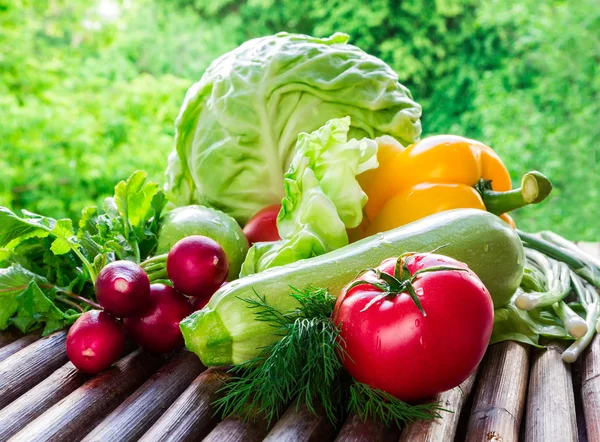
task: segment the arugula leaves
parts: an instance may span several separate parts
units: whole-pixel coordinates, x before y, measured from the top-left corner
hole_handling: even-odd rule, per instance
[[[165,196],[157,183],[147,181],[147,173],[137,170],[130,178],[116,184],[114,197],[106,198],[101,208],[89,207],[84,209],[76,231],[70,219],[54,219],[26,211],[20,216],[5,207],[0,207],[0,331],[12,324],[25,333],[44,326],[44,335],[74,322],[80,314],[91,306],[95,306],[93,289],[97,273],[108,263],[118,259],[127,259],[139,263],[153,252],[156,247],[160,216],[166,204]]]

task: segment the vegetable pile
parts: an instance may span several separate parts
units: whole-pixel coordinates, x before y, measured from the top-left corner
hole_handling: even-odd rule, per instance
[[[508,169],[494,150],[478,141],[453,135],[440,135],[419,140],[421,109],[387,64],[346,43],[349,37],[340,33],[324,39],[284,33],[250,41],[215,61],[197,84],[190,87],[176,122],[175,149],[169,158],[164,190],[140,171],[116,185],[114,196],[83,212],[77,229],[69,219],[56,220],[25,211],[21,216],[0,207],[0,330],[13,326],[24,332],[43,327],[43,335],[70,325],[66,352],[76,368],[89,373],[101,372],[122,355],[128,338],[147,351],[169,353],[184,344],[208,366],[231,366],[232,375],[215,404],[222,413],[272,421],[289,402],[305,403],[315,414],[319,403],[334,424],[347,412],[397,425],[417,419],[434,419],[446,410],[430,398],[461,383],[477,368],[489,344],[511,339],[542,348],[548,339],[571,341],[562,359],[572,363],[588,346],[600,326],[600,262],[552,232],[532,234],[518,230],[508,212],[544,201],[553,189],[549,179],[537,170],[524,175],[518,188],[513,189]]]

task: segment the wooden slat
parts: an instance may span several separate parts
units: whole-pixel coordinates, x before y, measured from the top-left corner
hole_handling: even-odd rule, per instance
[[[1,348],[15,341],[23,336],[22,332],[21,334],[16,328],[10,327],[9,329],[2,331],[0,331],[0,348]]]
[[[286,441],[293,442],[324,442],[335,439],[335,432],[333,426],[326,417],[322,405],[315,404],[317,415],[313,414],[303,403],[299,406],[292,404],[281,418],[275,425],[264,440],[271,442],[282,442]]]
[[[417,421],[407,426],[402,432],[400,439],[401,442],[425,442],[454,441],[461,412],[464,405],[470,395],[474,385],[477,373],[476,371],[460,385],[450,390],[437,395],[432,402],[440,402],[442,407],[453,412],[441,412],[442,418],[429,421]]]
[[[600,441],[600,335],[596,334],[589,348],[584,352],[581,377],[581,397],[585,420],[588,441],[592,442],[596,441]],[[578,246],[591,255],[597,258],[600,258],[600,243],[578,243]]]
[[[573,387],[570,365],[563,362],[561,358],[565,345],[558,343],[549,343],[547,348],[535,349],[531,367],[527,400],[525,431],[525,440],[532,442],[576,442],[578,438]]]
[[[380,421],[369,420],[363,421],[358,415],[354,414],[347,418],[334,442],[352,442],[373,441],[388,442],[397,441],[400,435],[400,429],[393,427],[388,427]]]
[[[50,441],[70,442],[79,440],[91,431],[93,427],[117,406],[124,399],[152,375],[162,362],[163,358],[156,355],[147,354],[138,350],[121,360],[111,369],[95,377],[53,406],[25,427],[10,440],[14,442],[27,440],[39,442]]]
[[[529,371],[529,346],[515,342],[508,341],[495,344],[489,347],[481,366],[472,410],[469,421],[466,440],[472,442],[495,440],[506,442],[517,442],[525,401]]]
[[[41,335],[41,329],[28,334],[0,348],[0,362],[4,360],[15,353],[23,349],[39,339],[40,339]]]
[[[593,340],[591,345],[584,354],[583,364],[581,393],[587,431],[587,436],[589,441],[600,441],[600,335],[596,335]]]
[[[40,339],[4,360],[0,364],[0,410],[7,405],[40,382],[61,366],[68,361],[65,349],[66,331],[59,331]]]
[[[186,351],[182,351],[171,361],[162,368],[121,404],[86,437],[84,441],[104,441],[119,442],[138,440],[147,429],[151,427],[162,414],[189,385],[192,380],[202,372],[204,368],[197,356]]]
[[[69,361],[53,373],[46,379],[27,392],[0,411],[0,442],[4,442],[19,431],[26,425],[44,412],[50,407],[62,399],[82,385],[90,377],[79,372]]]
[[[268,432],[267,428],[267,424],[265,420],[258,418],[254,421],[249,421],[245,422],[235,417],[227,417],[214,428],[202,442],[255,442],[262,441]]]
[[[217,424],[217,419],[211,406],[217,392],[224,384],[226,374],[219,370],[211,368],[199,375],[148,431],[142,437],[139,441],[152,442],[177,441],[193,441],[202,440],[213,428]]]

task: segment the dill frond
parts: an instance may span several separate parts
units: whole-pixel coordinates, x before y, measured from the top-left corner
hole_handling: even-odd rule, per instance
[[[441,417],[439,412],[444,411],[450,411],[441,407],[439,403],[435,403],[412,405],[405,402],[381,390],[375,389],[367,385],[355,381],[351,385],[349,389],[350,394],[348,402],[348,412],[357,414],[363,421],[370,419],[383,421],[387,425],[395,425],[400,427],[404,424],[418,420],[430,420]]]

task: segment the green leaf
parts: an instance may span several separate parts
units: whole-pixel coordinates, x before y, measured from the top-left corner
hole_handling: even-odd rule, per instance
[[[55,219],[23,211],[25,217],[21,218],[8,209],[0,206],[0,248],[13,249],[21,243],[31,238],[44,238],[50,236],[55,238],[50,250],[57,255],[68,253],[69,251],[79,247],[74,236],[72,221],[68,219],[55,220]]]
[[[34,280],[29,283],[26,289],[16,296],[16,300],[18,305],[16,317],[11,319],[11,323],[24,333],[28,332],[39,327],[44,324],[43,336],[73,323],[80,315],[71,310],[67,312],[63,312],[54,304],[53,299],[55,295],[55,289],[51,290],[47,297]]]
[[[490,344],[508,340],[512,340],[535,346],[540,348],[539,341],[540,337],[545,337],[566,340],[570,340],[574,339],[568,333],[563,324],[551,307],[538,308],[528,311],[521,310],[516,307],[514,301],[517,295],[515,295],[507,306],[495,310],[494,315],[494,325],[492,335],[490,340]]]
[[[74,239],[74,232],[71,220],[67,219],[57,220],[55,227],[52,230],[52,235],[56,237],[52,244],[51,250],[54,254],[59,255],[67,253],[75,248],[79,248],[79,244]]]
[[[12,249],[27,239],[36,237],[39,238],[47,237],[50,233],[56,222],[56,221],[50,218],[42,218],[24,219],[19,217],[8,208],[0,206],[0,248]]]
[[[120,215],[125,222],[125,226],[128,226],[138,234],[143,227],[144,223],[154,214],[153,200],[155,196],[160,190],[159,185],[153,182],[146,183],[147,173],[142,171],[136,171],[130,176],[128,180],[119,182],[116,186],[114,200]]]
[[[6,329],[9,324],[9,320],[17,310],[19,305],[17,299],[20,294],[28,288],[29,284],[33,281],[45,287],[51,286],[46,279],[26,269],[19,265],[13,265],[4,269],[0,269],[0,330]]]
[[[263,271],[269,268],[324,254],[349,244],[346,229],[358,226],[362,220],[362,209],[368,199],[356,179],[356,175],[373,168],[377,167],[377,143],[369,139],[348,139],[348,132],[350,128],[350,117],[331,120],[324,126],[311,134],[303,133],[299,135],[293,159],[284,181],[285,196],[277,220],[277,225],[281,241],[255,244],[250,250],[240,272],[242,276]]]

